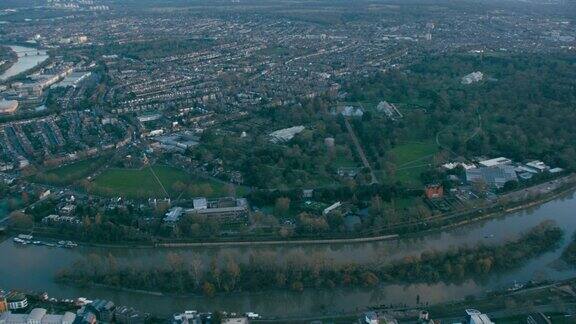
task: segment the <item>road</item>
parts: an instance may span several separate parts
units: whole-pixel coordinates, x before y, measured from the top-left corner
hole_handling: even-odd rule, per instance
[[[345,125],[357,150],[362,162],[364,167],[368,169],[369,169],[371,177],[371,184],[377,184],[378,182],[377,178],[374,172],[367,159],[364,151],[354,131],[347,118],[344,118]]]

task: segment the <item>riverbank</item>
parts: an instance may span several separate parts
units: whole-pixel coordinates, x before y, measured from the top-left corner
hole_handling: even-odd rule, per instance
[[[318,245],[366,243],[400,239],[405,238],[415,238],[427,234],[441,231],[491,219],[538,206],[572,192],[576,189],[576,175],[571,174],[567,176],[537,185],[533,187],[506,194],[505,196],[515,196],[532,191],[536,191],[540,192],[536,197],[528,197],[520,202],[506,204],[498,203],[481,209],[477,208],[461,212],[454,215],[441,215],[403,226],[418,229],[413,232],[408,232],[404,234],[390,233],[379,235],[356,237],[332,238],[310,238],[275,240],[251,240],[249,236],[244,240],[234,240],[215,239],[211,241],[195,242],[122,242],[105,244],[99,243],[79,242],[79,244],[90,247],[113,248],[125,248],[142,249],[165,248],[169,249],[176,248],[219,247],[256,246]],[[39,232],[40,236],[44,235],[51,238],[60,239],[76,239],[69,237],[55,236],[47,233]],[[549,188],[555,188],[542,193],[540,191]],[[397,228],[400,233],[406,229]]]
[[[104,261],[110,254],[121,265],[129,264],[150,265],[168,265],[167,261],[170,254],[179,254],[183,260],[196,260],[208,268],[213,259],[226,260],[230,255],[243,264],[282,264],[296,260],[316,260],[320,265],[327,260],[341,266],[349,263],[368,264],[375,262],[390,264],[408,257],[418,256],[427,251],[448,252],[457,247],[471,247],[480,245],[497,246],[518,237],[543,221],[553,221],[564,230],[566,237],[576,231],[576,218],[572,217],[576,206],[576,195],[562,199],[557,199],[533,210],[520,212],[436,233],[430,233],[418,238],[401,238],[377,242],[349,244],[268,246],[216,247],[165,249],[104,248],[81,246],[75,249],[60,249],[33,245],[23,246],[7,241],[0,244],[0,254],[10,261],[0,265],[0,286],[5,289],[46,290],[58,298],[73,298],[81,296],[91,299],[105,299],[136,308],[153,310],[154,314],[164,316],[186,309],[195,309],[199,311],[222,310],[240,312],[253,311],[270,318],[283,318],[295,315],[304,316],[335,316],[353,313],[377,305],[404,305],[415,307],[416,296],[420,295],[422,303],[432,304],[464,299],[468,296],[481,297],[489,291],[500,291],[512,286],[514,282],[524,283],[533,280],[562,280],[576,276],[576,270],[569,268],[553,268],[549,266],[558,259],[568,242],[564,239],[560,248],[527,261],[522,266],[503,273],[494,273],[484,278],[457,282],[394,284],[387,283],[379,287],[357,288],[306,289],[302,292],[270,290],[264,292],[244,292],[232,294],[216,294],[212,299],[201,296],[152,295],[92,286],[73,286],[56,283],[53,279],[61,269],[71,267],[80,259],[93,255]],[[134,287],[141,290],[145,287]]]
[[[18,58],[16,53],[9,47],[0,45],[0,61],[4,61],[4,63],[0,65],[0,75],[1,75],[7,70],[16,62]]]
[[[504,323],[524,323],[527,314],[535,311],[539,311],[559,320],[558,323],[570,323],[576,317],[569,311],[576,306],[576,298],[571,291],[576,285],[576,278],[554,282],[544,282],[530,285],[518,290],[506,290],[490,293],[478,298],[473,297],[448,302],[429,305],[422,304],[415,307],[404,307],[395,305],[367,307],[365,311],[373,311],[379,314],[387,314],[392,316],[403,323],[419,323],[418,318],[421,312],[425,310],[429,313],[430,317],[443,323],[450,323],[459,322],[465,315],[465,309],[472,308],[478,309],[490,316],[491,320],[495,320],[499,323],[512,317],[519,317],[517,321],[512,321]],[[258,323],[297,323],[317,321],[328,321],[336,323],[349,323],[355,321],[361,316],[361,312],[357,311],[337,316],[312,316],[302,317],[294,316],[279,318],[266,318],[258,321]]]

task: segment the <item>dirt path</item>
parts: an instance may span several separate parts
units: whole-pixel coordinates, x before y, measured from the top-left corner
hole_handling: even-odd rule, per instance
[[[371,180],[372,178],[371,183],[377,185],[378,181],[374,172],[367,159],[364,151],[354,131],[347,118],[344,118],[345,124],[345,125],[356,148],[360,157],[364,167],[370,170]]]

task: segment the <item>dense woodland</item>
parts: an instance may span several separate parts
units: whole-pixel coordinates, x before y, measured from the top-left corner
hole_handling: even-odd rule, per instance
[[[551,55],[546,57],[534,55],[506,57],[470,55],[458,55],[446,57],[430,57],[404,71],[397,71],[380,75],[364,82],[351,85],[351,93],[356,101],[369,101],[381,98],[397,104],[407,113],[405,119],[395,127],[391,133],[385,133],[377,126],[364,123],[363,140],[373,145],[376,152],[383,143],[393,147],[396,141],[406,138],[422,138],[439,136],[441,143],[455,153],[467,157],[483,155],[491,156],[504,155],[519,161],[535,158],[539,158],[551,164],[572,169],[576,168],[576,129],[572,126],[576,120],[576,60],[573,56]],[[475,84],[467,85],[460,84],[460,77],[474,71],[484,72],[485,80]]]
[[[373,167],[386,183],[403,182],[396,174],[399,164],[394,152],[396,148],[408,142],[422,142],[440,146],[431,161],[431,166],[458,156],[469,158],[480,155],[491,156],[503,155],[519,161],[539,158],[548,164],[574,170],[576,166],[576,129],[572,126],[576,120],[576,59],[572,56],[555,55],[543,56],[531,55],[507,57],[462,54],[445,57],[427,57],[407,70],[391,71],[345,85],[348,95],[346,102],[361,104],[365,111],[364,117],[352,119],[352,124]],[[227,169],[242,171],[248,185],[261,188],[290,188],[315,187],[342,184],[350,186],[367,183],[369,174],[362,172],[353,179],[343,179],[336,176],[337,168],[345,166],[362,166],[343,124],[343,117],[335,112],[342,102],[331,97],[323,96],[287,107],[264,109],[250,114],[246,120],[236,120],[221,125],[231,134],[208,130],[202,138],[202,144],[189,153],[194,159],[208,163],[215,157],[221,159]],[[266,135],[276,129],[304,124],[306,130],[284,145],[270,143]],[[395,122],[374,108],[381,99],[395,104],[405,117]],[[460,81],[463,75],[479,70],[485,74],[484,81],[464,86]],[[328,149],[323,141],[327,136],[335,139],[334,149]],[[249,137],[230,136],[246,131]]]
[[[218,259],[214,259],[207,264],[199,258],[186,258],[176,253],[169,253],[165,262],[159,262],[154,265],[137,263],[121,262],[111,255],[103,258],[93,254],[58,273],[57,281],[81,285],[102,284],[117,287],[148,290],[160,290],[165,292],[186,294],[199,293],[211,296],[219,292],[252,291],[271,289],[286,289],[301,291],[306,288],[361,287],[374,287],[383,282],[426,282],[430,283],[442,281],[456,282],[471,278],[480,278],[489,273],[508,270],[519,266],[531,258],[556,248],[562,238],[563,232],[552,222],[543,222],[517,238],[499,246],[489,245],[482,245],[472,248],[462,247],[443,252],[427,251],[418,256],[408,256],[401,260],[387,265],[382,265],[377,262],[372,264],[337,264],[319,255],[306,256],[302,255],[284,256],[280,262],[277,255],[259,254],[252,254],[247,262],[241,262],[231,255]]]

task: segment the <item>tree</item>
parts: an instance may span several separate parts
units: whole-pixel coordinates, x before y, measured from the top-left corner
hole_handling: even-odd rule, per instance
[[[179,181],[174,182],[174,183],[172,186],[172,190],[176,193],[180,193],[186,190],[187,188],[187,187],[183,182],[178,180]]]
[[[290,208],[290,204],[291,202],[290,198],[286,197],[281,197],[276,199],[274,212],[276,216],[286,216]]]
[[[378,215],[382,212],[383,208],[383,203],[381,198],[379,197],[381,196],[375,195],[377,196],[373,196],[370,203],[369,212],[370,215],[374,216]]]
[[[230,290],[234,290],[236,286],[237,280],[239,279],[240,275],[240,268],[239,266],[234,259],[230,257],[227,263],[227,267],[226,270],[230,277]]]
[[[200,282],[200,280],[202,276],[203,270],[203,263],[201,259],[196,257],[191,261],[191,266],[192,272],[194,276],[195,286],[199,288]]]
[[[215,295],[216,291],[214,285],[209,282],[205,281],[202,287],[202,289],[203,293],[208,297],[212,297]]]
[[[28,229],[33,227],[34,223],[32,216],[31,216],[27,214],[19,211],[15,211],[11,213],[10,212],[9,218],[11,219],[13,227],[20,229]]]

